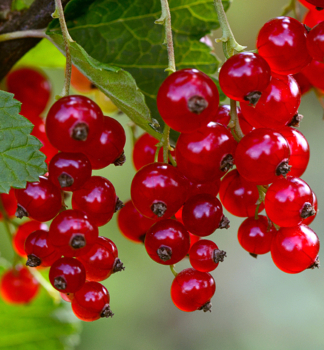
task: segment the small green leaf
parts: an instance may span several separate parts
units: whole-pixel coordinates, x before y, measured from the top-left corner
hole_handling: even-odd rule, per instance
[[[42,147],[42,143],[29,133],[33,130],[33,124],[19,114],[21,103],[14,99],[12,94],[0,90],[0,193],[9,193],[10,187],[19,188],[24,188],[27,182],[38,181],[39,175],[43,174],[47,171],[47,167],[44,161],[46,156],[38,150]]]
[[[11,10],[14,11],[20,11],[26,9],[30,7],[34,0],[13,0],[11,7]]]

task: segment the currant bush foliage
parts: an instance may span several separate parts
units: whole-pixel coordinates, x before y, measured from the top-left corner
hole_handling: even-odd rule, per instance
[[[0,193],[8,193],[11,187],[20,188],[24,188],[27,182],[38,181],[39,175],[44,174],[47,169],[44,161],[45,155],[38,150],[42,146],[41,142],[33,136],[29,135],[33,128],[33,124],[19,114],[21,103],[14,99],[12,94],[0,90],[0,166],[1,172]]]

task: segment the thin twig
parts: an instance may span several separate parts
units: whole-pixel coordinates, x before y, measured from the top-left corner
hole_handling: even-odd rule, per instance
[[[20,31],[12,32],[10,33],[0,34],[0,42],[1,42],[18,39],[27,38],[48,38],[48,37],[45,32],[46,31],[46,27],[45,29],[32,30]]]

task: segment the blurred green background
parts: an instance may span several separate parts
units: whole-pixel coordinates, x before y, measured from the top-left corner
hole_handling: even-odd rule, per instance
[[[118,245],[119,256],[126,267],[125,271],[114,275],[104,282],[111,296],[111,307],[115,315],[112,319],[105,319],[90,323],[83,323],[79,344],[76,349],[153,350],[199,349],[208,350],[260,350],[287,350],[324,349],[323,327],[324,323],[324,269],[306,271],[296,275],[285,274],[275,267],[269,254],[254,259],[240,247],[236,237],[238,227],[243,220],[228,214],[231,224],[230,229],[218,231],[208,238],[216,242],[219,247],[227,252],[227,258],[213,273],[217,287],[215,296],[212,300],[213,308],[212,313],[195,312],[191,313],[183,313],[175,307],[170,298],[170,288],[173,276],[168,267],[157,264],[148,257],[143,246],[129,242],[119,232],[116,223],[116,217],[104,227],[100,229],[100,234],[110,238]],[[319,211],[324,200],[324,189],[323,185],[324,171],[323,159],[324,131],[323,110],[312,92],[303,97],[300,112],[304,117],[300,129],[310,143],[311,157],[307,171],[302,177],[312,188],[319,200]],[[237,41],[251,50],[255,48],[255,38],[262,25],[269,19],[280,15],[283,7],[287,4],[285,0],[274,0],[270,2],[255,0],[235,0],[228,12],[228,18]],[[127,133],[127,142],[125,151],[127,160],[123,167],[109,166],[105,171],[95,172],[106,177],[115,185],[117,194],[123,202],[130,198],[130,185],[135,172],[131,159],[132,139],[127,125],[128,121],[126,116],[115,116],[124,126]],[[324,217],[320,210],[316,219],[311,226],[324,241]],[[61,90],[63,73],[57,70],[47,70],[57,92]],[[176,266],[177,272],[189,266],[189,261],[184,261]],[[222,57],[220,43],[218,56]],[[3,241],[2,245],[6,246],[8,242]]]

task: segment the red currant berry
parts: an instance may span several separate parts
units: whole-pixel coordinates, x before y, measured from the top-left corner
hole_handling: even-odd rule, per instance
[[[219,250],[217,245],[213,242],[209,240],[202,239],[197,242],[190,248],[189,255],[190,263],[193,268],[199,271],[204,272],[208,272],[212,271],[218,267],[219,262],[223,262],[226,256],[226,252],[222,250]]]
[[[111,274],[125,269],[122,263],[118,257],[118,252],[117,248],[113,242],[109,238],[99,236],[95,244],[94,244],[89,252],[77,258],[82,262],[82,263],[85,268],[86,272],[86,279],[89,281],[96,281],[98,282],[107,279]]]
[[[91,176],[92,170],[90,162],[88,158],[84,154],[80,153],[73,153],[61,152],[54,156],[51,161],[49,165],[49,178],[57,187],[61,188],[65,191],[74,191],[80,188]]]
[[[307,50],[306,43],[307,31],[301,23],[295,19],[290,17],[277,17],[264,24],[259,33],[257,39],[257,48],[259,53],[268,63],[273,72],[284,75],[293,74],[297,73],[310,63],[311,58]]]
[[[61,297],[64,301],[69,302],[71,302],[74,296],[74,294],[72,293],[62,293],[60,292]]]
[[[74,257],[79,256],[88,252],[96,241],[98,236],[98,229],[88,218],[84,213],[78,210],[67,210],[60,213],[51,223],[49,234],[49,241],[63,256]]]
[[[17,266],[8,270],[2,275],[0,283],[0,292],[1,296],[5,302],[12,304],[25,304],[30,302],[37,296],[39,289],[39,283],[29,271],[26,267],[21,266]]]
[[[215,197],[216,197],[219,191],[220,185],[220,180],[221,179],[217,178],[216,179],[210,182],[200,183],[190,182],[188,179],[189,186],[188,190],[187,199],[199,194],[209,194]]]
[[[124,164],[126,160],[124,153],[124,148],[126,141],[126,135],[124,129],[120,123],[116,120],[112,118],[105,116],[104,119],[104,123],[99,136],[94,139],[84,152],[90,160],[93,169],[101,169],[113,163],[117,166]]]
[[[70,95],[62,98],[54,103],[48,113],[46,120],[46,131],[48,138],[53,146],[62,151],[69,152],[82,152],[87,149],[91,142],[95,137],[99,137],[100,132],[103,128],[103,115],[101,110],[98,105],[88,98],[84,96],[74,95]]]
[[[13,247],[17,254],[24,257],[26,256],[25,249],[25,242],[27,237],[33,232],[39,230],[48,231],[48,228],[46,224],[38,222],[38,221],[31,220],[24,223],[19,226],[17,232],[14,234],[13,239]]]
[[[217,110],[219,102],[219,94],[216,86],[212,79],[205,74],[195,69],[182,69],[172,74],[166,78],[159,89],[157,97],[157,106],[160,114],[165,123],[175,130],[181,132],[192,132],[205,125],[209,122]]]
[[[2,204],[4,210],[5,210],[8,217],[12,217],[16,214],[15,213],[17,206],[17,201],[15,195],[14,189],[10,189],[9,193],[8,194],[2,193],[0,195],[0,200]],[[0,213],[0,221],[3,217],[3,216],[1,212]]]
[[[69,257],[64,257],[55,261],[51,267],[49,273],[49,279],[54,288],[63,293],[74,293],[81,289],[84,284],[86,280],[86,271],[83,265],[79,260]]]
[[[116,211],[122,208],[123,204],[116,195],[115,189],[111,182],[103,177],[99,176],[92,176],[81,188],[75,191],[72,196],[72,206],[74,209],[78,209],[86,213],[90,220],[97,226],[102,226],[109,222]]]
[[[84,321],[89,322],[97,320],[101,317],[110,317],[114,316],[109,307],[110,297],[108,291],[103,285],[97,282],[86,282],[80,290],[75,293],[72,302],[72,309],[75,315],[80,319]]]
[[[303,23],[310,28],[312,28],[316,25],[323,21],[324,21],[324,13],[321,11],[317,11],[313,6],[314,10],[311,10],[306,13],[302,22]],[[303,2],[307,2],[304,0],[303,0]]]
[[[310,216],[307,218],[303,220],[303,224],[306,225],[310,225],[314,220],[317,214],[318,210],[318,203],[317,198],[314,192],[312,191],[313,204],[313,208],[315,212],[315,215]]]
[[[158,263],[165,265],[172,265],[180,261],[185,257],[189,250],[190,244],[189,234],[183,225],[178,221],[171,219],[164,219],[166,220],[159,221],[148,230],[145,237],[145,247],[147,252],[152,259]]]
[[[134,206],[131,200],[130,200],[125,203],[123,208],[118,212],[117,217],[117,221],[120,232],[127,238],[132,241],[138,243],[143,243],[145,238],[146,231],[156,222],[151,219],[145,217],[140,213],[137,210]]]
[[[84,94],[90,93],[96,88],[86,76],[82,73],[73,65],[72,64],[71,84],[72,86],[75,90]]]
[[[315,6],[313,5],[309,2],[307,1],[309,0],[298,0],[300,3],[308,9],[312,10],[313,13],[313,11],[315,12],[319,12],[321,11],[317,11]]]
[[[303,3],[304,5],[309,4],[315,6],[317,10],[321,11],[324,7],[324,0],[304,0]],[[309,7],[311,6],[306,6]]]
[[[195,310],[211,311],[211,304],[210,300],[213,296],[216,290],[216,285],[212,276],[207,272],[198,271],[192,268],[188,268],[177,274],[171,285],[171,298],[176,307],[183,311],[188,312],[197,311]]]
[[[16,99],[22,103],[21,111],[20,113],[25,116],[25,114],[30,115],[32,114],[37,116],[43,112],[49,102],[51,91],[51,86],[47,77],[41,72],[33,67],[33,68],[24,67],[15,70],[9,73],[6,78],[7,91],[14,93]]]
[[[225,228],[228,227],[229,222],[223,215],[223,210],[221,202],[215,197],[209,194],[199,194],[193,197],[192,197],[184,204],[182,214],[182,218],[184,225],[188,231],[198,236],[202,237],[211,235],[217,228]],[[226,225],[223,227],[223,223]]]
[[[324,63],[324,22],[321,22],[311,29],[307,36],[307,48],[309,53],[312,57],[314,59],[323,63]]]
[[[247,181],[241,177],[236,169],[227,174],[222,180],[220,188],[219,196],[222,203],[226,210],[232,214],[236,216],[243,217],[254,216],[257,206],[257,202],[259,198],[259,193],[256,185]],[[260,212],[265,208],[262,202],[259,207],[258,212]]]
[[[222,90],[226,96],[234,100],[244,102],[248,101],[250,105],[256,105],[262,93],[268,87],[271,77],[271,72],[268,63],[260,55],[248,52],[243,52],[232,56],[224,63],[219,73],[219,83]]]
[[[51,266],[55,261],[61,257],[61,254],[49,243],[48,236],[48,231],[38,230],[33,232],[26,238],[25,245],[25,252],[28,258],[26,265],[32,267],[42,266],[45,267]]]
[[[284,272],[293,274],[301,272],[308,268],[311,268],[317,266],[317,261],[320,245],[318,237],[314,231],[304,224],[299,226],[289,227],[284,227],[279,230],[273,239],[271,247],[271,255],[274,262],[277,267]]]
[[[296,81],[299,87],[299,89],[302,96],[312,89],[312,85],[306,77],[302,72],[300,72],[298,73],[293,75],[293,77]]]
[[[313,207],[313,198],[312,191],[306,182],[297,177],[287,176],[289,177],[277,179],[268,189],[265,198],[265,208],[269,219],[279,226],[282,227],[289,227],[299,225],[303,222],[303,220],[311,216],[315,215],[315,211]]]
[[[162,163],[152,163],[141,168],[134,177],[131,186],[131,197],[134,205],[139,212],[146,217],[156,219],[154,220],[169,218],[177,212],[186,200],[186,193],[187,187],[184,179],[177,169],[170,165]]]
[[[58,213],[62,206],[62,197],[61,192],[47,177],[39,176],[39,182],[27,182],[27,185],[25,189],[16,189],[15,194],[18,204],[16,214],[17,217],[20,218],[27,216],[36,220],[43,222],[53,219]]]
[[[263,93],[256,106],[250,106],[245,103],[241,103],[241,107],[242,113],[247,121],[249,123],[255,127],[259,128],[263,127],[272,128],[277,128],[282,127],[289,123],[298,110],[299,104],[300,106],[301,97],[297,82],[290,76],[285,77],[273,77],[270,83]]]
[[[309,161],[310,155],[309,145],[306,139],[301,132],[293,128],[289,127],[285,127],[278,130],[280,134],[284,136],[284,137],[288,142],[290,150],[290,156],[289,163],[291,167],[289,174],[291,176],[300,177],[305,171],[307,167]]]
[[[248,181],[260,185],[266,185],[276,180],[279,175],[286,175],[290,169],[288,163],[290,155],[290,151],[288,143],[284,137],[279,133],[267,128],[260,128],[252,131],[244,137],[242,138],[237,147],[235,155],[236,166],[239,173],[243,177]]]
[[[310,64],[306,67],[304,68],[302,72],[304,75],[308,80],[314,87],[319,89],[324,90],[324,79],[322,79],[322,78],[324,74],[324,63],[314,60],[312,60]]]
[[[252,256],[256,256],[260,254],[265,254],[270,252],[272,240],[276,232],[275,228],[269,222],[267,217],[262,215],[258,215],[258,218],[250,217],[243,221],[239,228],[238,233],[238,240],[243,249],[249,252]]]
[[[221,177],[233,166],[234,160],[234,155],[237,144],[230,132],[227,128],[220,124],[211,121],[207,126],[189,134],[181,134],[178,139],[176,147],[176,157],[179,170],[191,181],[200,183],[209,182]]]

